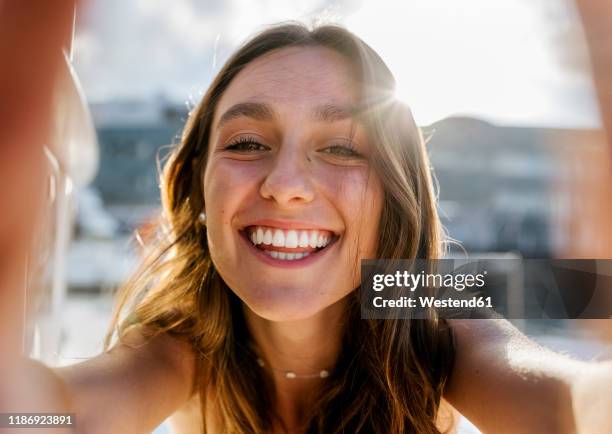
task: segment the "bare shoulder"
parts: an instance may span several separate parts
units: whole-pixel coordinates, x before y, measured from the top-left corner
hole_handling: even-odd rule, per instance
[[[506,319],[473,319],[469,320],[450,320],[456,344],[455,362],[445,396],[450,403],[482,430],[488,432],[573,432],[571,384],[583,367],[582,363],[542,347],[523,334]]]
[[[195,373],[195,353],[192,345],[183,338],[174,335],[169,333],[160,333],[152,336],[137,329],[135,329],[128,333],[122,341],[109,350],[107,354],[111,355],[115,354],[119,357],[136,357],[145,363],[159,364],[160,366],[171,367],[175,368],[183,377],[191,379]]]
[[[66,382],[72,401],[72,405],[80,426],[79,432],[92,433],[118,432],[149,433],[166,418],[187,402],[194,394],[195,356],[190,344],[182,339],[166,333],[151,336],[135,329],[127,335],[123,340],[108,351],[79,364],[55,369],[56,373]]]

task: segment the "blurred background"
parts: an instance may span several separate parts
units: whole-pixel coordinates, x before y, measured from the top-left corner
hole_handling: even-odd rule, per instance
[[[577,233],[571,212],[585,203],[571,188],[576,177],[601,176],[591,163],[608,159],[582,26],[573,1],[495,0],[462,1],[422,0],[403,2],[384,0],[293,1],[267,0],[194,1],[109,0],[91,2],[77,13],[74,41],[67,63],[68,91],[81,116],[72,127],[70,152],[48,150],[49,163],[54,169],[50,189],[52,224],[56,227],[38,284],[44,295],[35,308],[38,320],[30,331],[32,355],[53,365],[71,364],[99,353],[110,318],[112,294],[138,262],[137,230],[147,227],[159,211],[158,164],[173,143],[177,142],[187,116],[225,60],[244,39],[267,24],[292,19],[308,23],[339,22],[364,39],[385,59],[398,81],[397,96],[410,105],[426,136],[439,191],[441,216],[449,234],[470,254],[503,255],[514,257],[561,257],[570,251],[568,232]],[[533,320],[516,324],[537,341],[580,358],[609,357],[612,350],[589,328],[570,320]],[[585,252],[595,248],[597,237],[584,235]],[[479,432],[463,419],[459,432]],[[585,222],[593,211],[584,206]],[[163,425],[156,433],[168,432]]]

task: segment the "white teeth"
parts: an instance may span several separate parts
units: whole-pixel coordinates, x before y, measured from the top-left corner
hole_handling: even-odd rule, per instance
[[[272,250],[266,250],[265,253],[272,257],[276,259],[287,260],[297,260],[302,259],[308,256],[309,252],[294,253],[280,252]]]
[[[283,231],[279,229],[274,230],[274,235],[272,243],[273,246],[281,247],[285,246],[285,235]]]
[[[253,244],[257,245],[261,244],[268,245],[272,245],[277,247],[298,248],[319,248],[324,247],[329,243],[331,238],[326,231],[321,233],[317,230],[286,230],[275,228],[262,227],[253,227],[250,233],[249,238]]]
[[[290,248],[294,248],[298,247],[298,236],[297,231],[293,230],[288,230],[285,239],[285,247]]]
[[[321,247],[325,245],[325,238],[321,233],[318,237],[317,243],[316,247]]]
[[[310,232],[310,236],[309,243],[310,247],[314,248],[318,247],[317,244],[318,236],[318,232],[316,231],[312,231]]]
[[[268,245],[272,244],[272,232],[270,229],[266,229],[264,235],[263,240],[263,244]]]
[[[308,247],[309,243],[309,235],[307,231],[302,231],[300,232],[299,243],[299,247]]]

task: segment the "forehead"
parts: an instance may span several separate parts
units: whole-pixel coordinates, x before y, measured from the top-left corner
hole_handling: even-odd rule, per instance
[[[291,47],[273,51],[251,62],[234,78],[224,93],[215,111],[215,126],[220,114],[235,104],[245,102],[263,102],[269,104],[282,113],[304,110],[323,104],[332,104],[342,106],[356,105],[359,100],[359,87],[350,63],[339,53],[324,47]]]

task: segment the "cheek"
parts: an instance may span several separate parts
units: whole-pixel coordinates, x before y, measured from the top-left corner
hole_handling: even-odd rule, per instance
[[[227,159],[219,159],[210,161],[204,177],[204,197],[208,221],[215,221],[220,218],[225,224],[232,215],[228,212],[236,209],[237,204],[256,187],[261,171],[253,165],[250,165]]]
[[[257,188],[258,171],[254,168],[228,159],[220,159],[210,161],[204,177],[204,197],[207,220],[206,220],[209,245],[212,256],[220,255],[232,247],[232,220],[240,206],[244,206],[245,200],[252,196],[252,191]]]
[[[345,241],[351,250],[351,255],[356,257],[357,261],[362,258],[371,258],[375,255],[378,238],[379,223],[382,212],[384,193],[380,179],[369,167],[354,167],[352,168],[342,168],[328,175],[328,190],[333,197],[338,210],[341,214],[345,223],[346,237]]]

